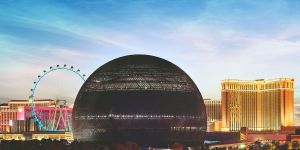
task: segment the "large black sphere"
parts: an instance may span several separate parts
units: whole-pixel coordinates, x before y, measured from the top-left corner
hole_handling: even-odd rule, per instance
[[[170,62],[157,57],[146,55],[130,55],[115,59],[105,64],[96,70],[87,80],[81,88],[75,101],[73,113],[73,128],[75,138],[81,140],[96,140],[103,143],[116,143],[133,142],[143,147],[166,147],[176,143],[180,143],[186,146],[202,146],[206,130],[206,114],[203,99],[197,87],[188,75],[178,67]]]

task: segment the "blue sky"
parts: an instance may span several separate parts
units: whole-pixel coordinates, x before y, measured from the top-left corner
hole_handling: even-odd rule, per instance
[[[62,64],[70,64],[80,69],[89,76],[95,69],[112,59],[129,54],[146,54],[158,56],[173,62],[189,74],[196,83],[203,96],[209,98],[220,99],[220,81],[227,78],[240,79],[257,79],[264,78],[269,79],[283,77],[294,77],[296,86],[295,92],[297,100],[300,98],[298,77],[300,77],[300,1],[270,0],[248,1],[228,0],[224,1],[216,0],[200,1],[184,0],[162,0],[156,1],[152,0],[136,1],[130,0],[115,1],[111,0],[95,1],[84,0],[80,1],[71,0],[61,1],[49,0],[37,1],[0,1],[0,99],[24,99],[28,97],[32,83],[36,76],[51,65]],[[40,86],[38,96],[42,98],[50,98],[63,97],[74,98],[82,83],[79,79],[67,73],[57,73],[46,78]]]

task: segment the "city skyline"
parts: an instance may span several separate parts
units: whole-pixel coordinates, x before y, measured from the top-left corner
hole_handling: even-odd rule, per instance
[[[42,2],[28,1],[18,3],[0,2],[0,89],[1,93],[0,100],[15,99],[28,99],[32,83],[39,73],[51,66],[66,64],[76,66],[89,76],[94,70],[109,60],[129,54],[145,54],[157,56],[171,61],[183,69],[195,82],[205,98],[221,99],[221,79],[242,79],[251,80],[263,78],[268,79],[287,77],[295,78],[295,103],[299,102],[300,93],[299,88],[300,71],[298,67],[300,63],[297,59],[300,55],[300,7],[299,1],[275,1],[271,3],[267,1],[252,2],[248,1],[228,1],[224,2],[216,1],[191,1],[187,3],[180,1],[162,1],[158,2],[144,1],[125,1],[121,3],[110,1],[103,1],[99,2],[89,1],[68,3],[57,1]],[[57,73],[42,82],[38,92],[38,97],[53,98],[59,97],[74,98],[83,82],[67,73]],[[57,90],[53,91],[59,82],[64,84]]]

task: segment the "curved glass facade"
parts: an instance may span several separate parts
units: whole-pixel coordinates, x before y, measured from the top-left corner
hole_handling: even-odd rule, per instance
[[[175,65],[163,59],[157,57],[145,55],[131,55],[118,58],[107,63],[95,71],[87,80],[81,88],[78,94],[74,105],[73,116],[73,126],[75,138],[82,140],[97,140],[104,143],[120,143],[128,141],[134,142],[142,146],[165,147],[174,143],[181,143],[188,146],[200,146],[203,142],[206,129],[206,117],[205,108],[202,97],[198,89],[188,75]]]

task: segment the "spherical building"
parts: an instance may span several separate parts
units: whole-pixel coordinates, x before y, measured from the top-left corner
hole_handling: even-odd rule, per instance
[[[115,59],[105,64],[95,71],[87,80],[81,88],[75,101],[73,113],[73,127],[75,139],[84,140],[95,140],[105,143],[116,143],[133,142],[144,147],[167,147],[175,143],[180,143],[186,146],[199,146],[203,144],[206,128],[206,116],[204,103],[201,95],[197,87],[188,75],[178,67],[170,62],[157,57],[146,55],[130,55]]]

